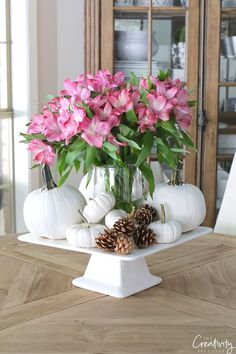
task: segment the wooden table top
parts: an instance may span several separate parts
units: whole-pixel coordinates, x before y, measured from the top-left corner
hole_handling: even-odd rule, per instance
[[[159,285],[125,299],[114,298],[82,289],[74,288],[71,284],[72,279],[83,274],[90,255],[19,242],[14,235],[0,237],[0,353],[31,354],[51,353],[60,354],[104,354],[191,353],[206,352],[218,353],[220,349],[211,347],[208,342],[215,340],[226,340],[236,347],[236,237],[210,234],[154,255],[147,258],[151,272],[162,277],[164,281]],[[196,347],[205,341],[209,346],[204,348],[193,348],[193,340]],[[220,353],[226,353],[226,347],[222,347]],[[236,348],[231,353],[236,353]]]

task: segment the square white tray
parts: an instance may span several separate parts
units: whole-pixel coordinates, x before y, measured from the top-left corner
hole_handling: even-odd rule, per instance
[[[41,237],[35,237],[30,234],[21,235],[17,238],[21,241],[41,245],[69,250],[79,252],[91,254],[91,256],[86,270],[84,276],[77,278],[72,281],[73,285],[91,290],[113,296],[123,298],[143,290],[160,283],[162,278],[152,275],[149,271],[144,257],[154,254],[166,249],[177,246],[206,234],[212,232],[212,228],[202,227],[198,227],[196,230],[183,234],[179,240],[173,243],[167,244],[158,244],[145,249],[135,249],[131,255],[123,256],[107,252],[106,252],[96,248],[77,248],[68,244],[67,240],[51,240]]]

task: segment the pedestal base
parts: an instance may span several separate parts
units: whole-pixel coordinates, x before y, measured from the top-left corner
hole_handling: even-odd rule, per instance
[[[73,285],[79,287],[119,298],[123,298],[139,292],[158,284],[161,282],[161,278],[150,273],[144,257],[133,261],[123,261],[114,257],[112,258],[104,254],[103,257],[94,254],[91,257],[86,270],[84,276],[77,278],[72,281]]]

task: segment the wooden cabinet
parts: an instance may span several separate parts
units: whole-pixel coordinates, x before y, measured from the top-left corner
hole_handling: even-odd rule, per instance
[[[188,87],[191,91],[190,96],[192,100],[197,100],[198,104],[193,110],[193,123],[190,130],[193,139],[199,150],[198,154],[191,153],[186,157],[185,170],[185,181],[199,185],[202,189],[206,198],[207,208],[206,225],[213,226],[220,202],[217,176],[221,167],[224,172],[226,164],[229,170],[233,149],[223,152],[217,142],[225,141],[222,135],[233,135],[236,131],[236,62],[234,54],[226,52],[232,44],[227,37],[235,37],[235,52],[236,46],[236,6],[235,0],[120,0],[87,0],[85,14],[85,31],[86,35],[85,44],[85,70],[94,72],[99,68],[107,68],[113,72],[122,70],[127,74],[132,71],[141,76],[142,73],[155,75],[160,70],[170,70],[172,77],[186,80]]]

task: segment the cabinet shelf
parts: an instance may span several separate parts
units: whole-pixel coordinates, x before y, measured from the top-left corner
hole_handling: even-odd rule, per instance
[[[219,86],[222,87],[236,87],[236,82],[230,81],[232,82],[228,81],[226,82],[219,82]]]
[[[232,161],[234,157],[234,154],[218,154],[217,156],[217,160],[220,161]]]
[[[233,125],[234,124],[236,123],[236,112],[219,112],[219,117],[218,115],[219,121],[220,122],[221,122]]]
[[[115,11],[124,12],[129,12],[138,13],[136,12],[147,13],[150,9],[152,12],[153,13],[158,14],[161,16],[165,16],[167,15],[172,17],[181,16],[185,16],[187,9],[187,7],[183,7],[179,6],[173,7],[151,7],[153,8],[148,7],[122,6],[117,6],[113,7],[114,12]]]

